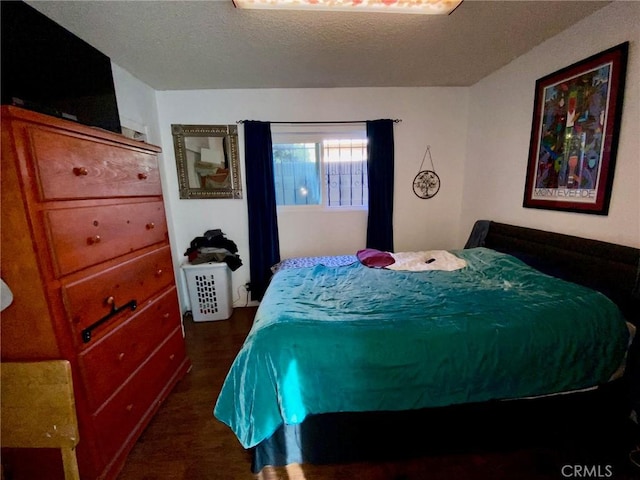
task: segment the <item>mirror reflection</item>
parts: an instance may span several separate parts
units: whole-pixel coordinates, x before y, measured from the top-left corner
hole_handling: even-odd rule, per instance
[[[238,166],[237,125],[213,125],[207,126],[185,125],[172,125],[180,190],[180,198],[186,199],[195,198],[242,198]]]

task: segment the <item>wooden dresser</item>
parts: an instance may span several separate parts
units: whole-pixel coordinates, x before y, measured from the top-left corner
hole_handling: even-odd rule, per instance
[[[13,291],[14,301],[1,315],[1,361],[67,359],[71,364],[80,434],[77,456],[82,479],[115,479],[133,445],[173,387],[191,367],[186,355],[157,161],[158,147],[127,139],[119,135],[13,107],[2,106],[1,277]],[[2,461],[7,474],[13,472],[15,478],[62,478],[62,469],[56,457],[45,451],[3,451]]]

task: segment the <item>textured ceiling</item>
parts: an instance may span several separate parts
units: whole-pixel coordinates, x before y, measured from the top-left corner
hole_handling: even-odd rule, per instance
[[[494,1],[466,0],[449,16],[398,14],[274,11],[235,9],[231,0],[201,1],[52,1],[27,1],[27,2],[110,57],[112,61],[156,90],[182,90],[189,89],[402,86],[466,86],[471,85],[556,34],[609,3],[605,1]]]

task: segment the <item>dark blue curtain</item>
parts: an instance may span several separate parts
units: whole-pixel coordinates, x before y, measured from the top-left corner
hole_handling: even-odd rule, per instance
[[[368,144],[368,186],[369,190],[368,205],[368,219],[366,243],[367,248],[373,248],[385,251],[393,251],[393,206],[394,184],[394,151],[393,120],[387,119],[366,121]]]
[[[250,266],[251,300],[261,300],[271,278],[271,267],[280,261],[280,256],[274,181],[272,143],[270,123],[257,121],[244,121],[245,152],[245,165],[247,188]]]

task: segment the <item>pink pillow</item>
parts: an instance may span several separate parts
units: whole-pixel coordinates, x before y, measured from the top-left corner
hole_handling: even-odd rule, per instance
[[[360,262],[364,265],[368,267],[377,268],[383,268],[394,263],[395,261],[393,257],[387,252],[381,251],[376,249],[366,248],[368,249],[359,250],[356,255]]]

